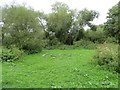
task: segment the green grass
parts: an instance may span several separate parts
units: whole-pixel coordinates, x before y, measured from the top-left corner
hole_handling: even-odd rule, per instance
[[[100,69],[100,67],[95,65],[93,62],[92,56],[96,53],[95,52],[94,50],[88,50],[83,49],[79,50],[44,50],[40,53],[32,55],[29,55],[22,58],[18,61],[12,63],[8,62],[4,62],[2,65],[3,69],[2,75],[4,76],[2,77],[3,81],[2,84],[3,88],[13,88],[17,87],[22,88],[65,88],[104,88],[108,87],[113,88],[117,88],[118,86],[118,75],[116,74],[111,73],[111,72]]]

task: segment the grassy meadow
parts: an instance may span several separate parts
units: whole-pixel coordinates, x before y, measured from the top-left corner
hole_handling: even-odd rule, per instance
[[[3,70],[2,75],[2,87],[5,88],[117,88],[118,86],[118,76],[116,73],[114,74],[111,72],[104,70],[102,70],[98,65],[97,67],[93,60],[93,56],[96,52],[95,50],[91,50],[81,49],[77,50],[75,49],[73,50],[44,50],[40,53],[36,54],[28,55],[21,58],[17,61],[13,62],[3,62],[2,66]]]

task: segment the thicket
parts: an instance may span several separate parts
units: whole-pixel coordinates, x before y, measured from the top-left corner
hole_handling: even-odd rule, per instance
[[[94,57],[94,58],[98,65],[102,66],[102,67],[107,69],[111,71],[115,71],[120,73],[120,67],[119,63],[120,63],[118,55],[118,45],[112,44],[109,43],[109,44],[104,43],[104,44],[99,45],[97,48],[97,52],[95,56]]]
[[[3,23],[2,30],[2,44],[4,48],[3,49],[2,56],[2,60],[5,61],[13,61],[17,59],[21,56],[21,52],[23,52],[23,51],[28,54],[36,53],[41,51],[42,47],[42,41],[44,33],[42,26],[39,23],[39,19],[37,18],[41,16],[40,15],[39,12],[37,12],[30,8],[26,8],[25,6],[21,6],[11,5],[12,6],[7,6],[3,7],[2,14],[3,17],[2,18]],[[14,46],[16,47],[13,47]]]
[[[18,59],[22,56],[24,52],[22,50],[18,50],[20,49],[14,46],[12,46],[12,47],[8,49],[9,48],[4,48],[3,46],[2,51],[2,55],[1,56],[2,62],[6,62],[4,61],[10,62],[18,60],[20,60]]]

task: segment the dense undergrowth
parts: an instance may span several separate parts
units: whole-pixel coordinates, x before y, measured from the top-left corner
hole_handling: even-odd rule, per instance
[[[98,65],[102,66],[104,68],[102,69],[107,69],[111,71],[115,71],[119,73],[120,73],[120,68],[119,61],[120,63],[118,55],[118,49],[119,45],[115,44],[109,44],[111,43],[108,44],[104,43],[106,44],[99,45],[97,48],[97,52],[95,56],[94,57],[94,58]]]

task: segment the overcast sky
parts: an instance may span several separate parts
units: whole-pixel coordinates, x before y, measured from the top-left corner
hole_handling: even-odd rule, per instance
[[[19,4],[24,4],[22,3],[26,4],[26,5],[31,7],[36,10],[43,11],[46,13],[52,12],[51,11],[51,5],[57,1],[66,3],[70,8],[70,9],[74,9],[81,10],[85,8],[88,8],[90,10],[95,10],[99,12],[100,14],[99,18],[94,20],[94,21],[93,23],[97,25],[100,24],[104,23],[106,21],[106,17],[109,9],[113,6],[119,2],[119,0],[13,0]],[[10,4],[14,1],[12,0],[0,0],[0,6],[2,6],[6,4]]]

